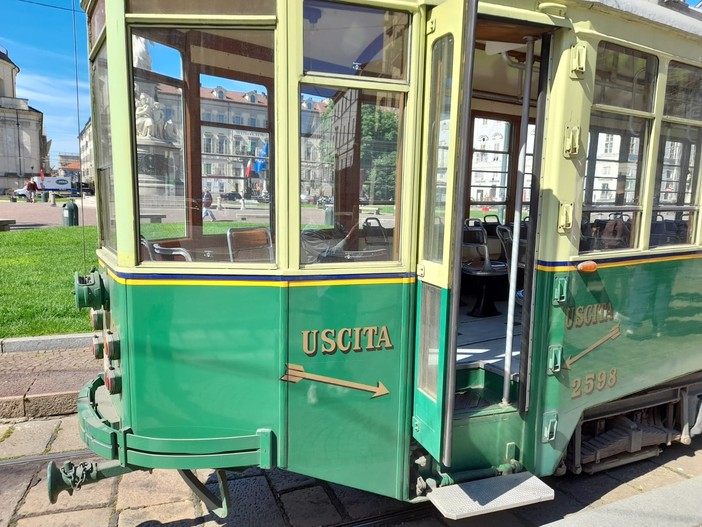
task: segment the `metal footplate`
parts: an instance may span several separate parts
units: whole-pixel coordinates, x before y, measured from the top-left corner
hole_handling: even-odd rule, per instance
[[[526,471],[518,473],[473,481],[437,488],[428,493],[427,497],[446,518],[455,520],[499,511],[554,499],[554,491],[534,475]]]

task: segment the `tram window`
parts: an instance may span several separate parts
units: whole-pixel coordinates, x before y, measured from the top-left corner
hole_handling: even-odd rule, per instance
[[[702,127],[676,124],[663,122],[659,147],[655,191],[653,198],[653,213],[649,238],[649,247],[665,245],[687,244],[692,242],[699,208],[698,195],[698,176],[700,161],[699,157],[702,144]],[[702,121],[700,93],[702,86],[702,70],[689,66],[673,62],[669,66],[666,94],[665,112],[666,116]]]
[[[486,216],[496,216],[501,223],[509,223],[513,221],[513,205],[517,171],[516,157],[511,154],[518,151],[519,142],[517,121],[487,118],[480,116],[473,118],[473,153],[471,169],[470,194],[468,209],[468,218],[482,218]],[[522,203],[522,219],[528,217],[533,171],[533,162],[535,131],[535,125],[529,123],[527,133],[526,156]]]
[[[643,162],[651,130],[651,119],[632,115],[630,111],[648,112],[652,111],[652,103],[659,60],[655,56],[603,41],[598,47],[594,95],[595,106],[591,113],[583,193],[579,251],[585,253],[597,250],[613,250],[630,248],[636,245],[642,207],[641,195],[642,187]],[[622,110],[620,114],[598,108],[597,105],[615,106]]]
[[[702,69],[684,64],[675,62],[671,62],[668,69],[668,78],[666,88],[665,107],[664,112],[666,116],[702,121]]]
[[[658,59],[654,56],[607,42],[601,42],[598,47],[596,74],[596,86],[594,94],[594,103],[641,111],[651,111],[658,63]]]
[[[116,226],[114,200],[115,195],[112,159],[112,144],[110,120],[109,114],[110,104],[108,81],[107,47],[103,45],[92,65],[93,71],[93,98],[95,102],[95,111],[93,117],[95,136],[97,140],[96,159],[100,206],[100,221],[102,242],[104,246],[116,251]]]
[[[399,207],[396,199],[399,195],[401,169],[399,157],[404,94],[356,89],[332,89],[303,85],[300,115],[301,128],[300,132],[301,246],[301,264],[336,262],[388,261],[397,259],[399,252]]]
[[[154,251],[142,251],[142,259],[179,260],[198,262],[271,263],[275,260],[274,196],[272,178],[272,129],[263,126],[275,122],[269,93],[272,88],[273,64],[273,32],[266,30],[242,30],[170,28],[136,28],[133,35],[134,127],[137,156],[137,182],[141,238]]]
[[[641,118],[610,113],[593,111],[591,115],[590,132],[583,195],[580,253],[596,250],[613,250],[633,247],[641,208],[640,202],[642,162],[648,131],[648,121]]]
[[[314,71],[333,74],[396,79],[406,79],[408,60],[409,14],[403,12],[318,0],[305,0],[303,9],[304,23],[304,72]]]

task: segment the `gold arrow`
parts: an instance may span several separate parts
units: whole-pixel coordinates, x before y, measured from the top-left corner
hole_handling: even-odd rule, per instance
[[[281,380],[293,383],[297,383],[304,379],[364,391],[370,392],[374,394],[371,398],[375,398],[389,393],[388,389],[379,381],[376,386],[372,386],[314,374],[305,372],[303,366],[288,363],[286,372],[281,378]]]
[[[607,334],[587,348],[574,357],[569,357],[565,362],[564,369],[570,369],[573,364],[595,349],[603,344],[609,340],[613,340],[620,336],[620,326],[616,325]]]

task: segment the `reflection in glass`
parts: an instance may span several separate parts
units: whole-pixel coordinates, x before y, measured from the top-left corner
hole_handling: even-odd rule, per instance
[[[321,0],[304,0],[304,26],[303,39],[304,60],[303,67],[306,72],[311,71],[358,76],[399,79],[406,79],[407,71],[409,24],[409,15],[403,12],[337,3]]]
[[[95,105],[95,112],[93,116],[94,135],[97,139],[96,161],[100,204],[100,221],[102,244],[109,249],[117,250],[116,240],[115,201],[115,194],[112,155],[112,144],[110,120],[110,104],[108,78],[108,69],[106,45],[103,46],[92,64],[93,73],[92,86]]]
[[[652,111],[652,103],[658,66],[658,61],[657,57],[608,42],[601,42],[598,47],[594,99],[594,103],[641,111]]]
[[[140,252],[142,261],[219,262],[271,264],[275,262],[274,190],[273,186],[272,103],[267,95],[273,88],[273,32],[266,30],[239,30],[188,28],[136,28],[132,40],[132,72],[134,84],[134,130],[140,227]],[[200,80],[191,84],[184,82],[183,71],[188,64],[188,78]]]
[[[649,131],[649,122],[641,118],[598,111],[593,111],[591,117],[586,174],[583,184],[583,213],[581,223],[581,234],[580,253],[595,250],[611,250],[633,247],[640,210],[640,199],[644,149]]]
[[[326,90],[328,97],[319,98],[320,87],[303,85],[300,112],[300,136],[301,263],[382,261],[397,259],[399,249],[398,230],[400,210],[396,201],[399,191],[401,170],[399,157],[404,94],[354,89]]]
[[[444,236],[448,232],[444,227],[446,223],[446,191],[450,151],[449,138],[453,55],[454,40],[452,35],[446,35],[435,42],[432,47],[432,63],[428,125],[429,133],[427,151],[428,157],[427,161],[426,192],[427,200],[425,216],[423,259],[443,264],[444,252]]]
[[[675,62],[671,62],[668,69],[668,73],[666,89],[665,106],[664,112],[667,116],[671,116],[686,119],[702,120],[702,69],[692,66]]]
[[[697,193],[699,160],[698,155],[702,138],[702,128],[663,123],[656,176],[656,191],[654,195],[653,212],[649,242],[650,247],[665,245],[686,244],[691,242],[698,211]]]
[[[422,315],[420,332],[418,384],[418,388],[431,398],[436,401],[438,389],[439,354],[441,323],[442,289],[422,281],[421,292],[421,302],[420,311]]]

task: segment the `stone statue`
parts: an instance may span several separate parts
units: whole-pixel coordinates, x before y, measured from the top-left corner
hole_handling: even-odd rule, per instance
[[[133,51],[133,65],[134,67],[150,71],[152,70],[152,61],[147,46],[147,41],[144,37],[133,35],[132,39]]]

